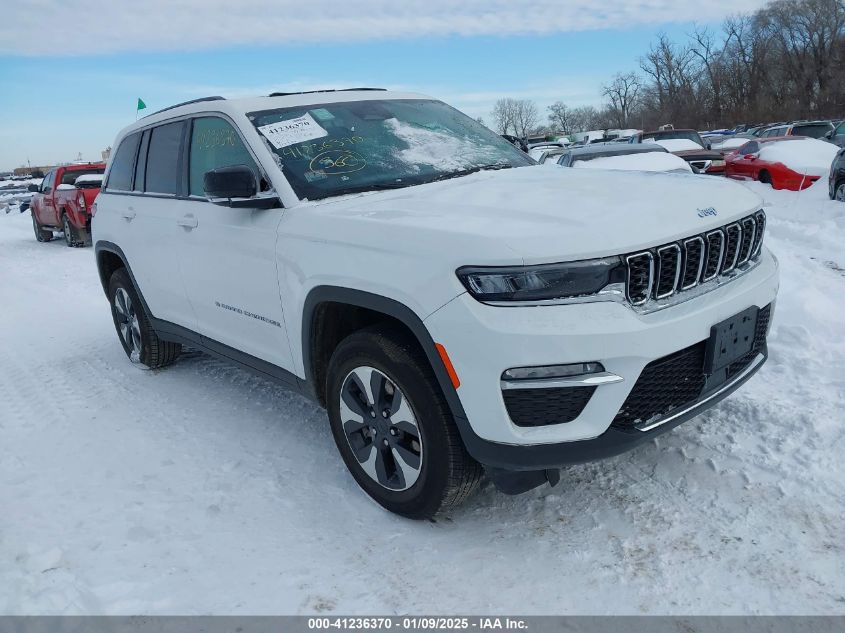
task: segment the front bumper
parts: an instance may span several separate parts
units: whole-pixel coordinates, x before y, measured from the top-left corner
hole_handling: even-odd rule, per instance
[[[467,419],[458,421],[467,450],[484,465],[514,470],[545,469],[617,454],[633,447],[699,413],[733,391],[759,369],[765,354],[740,376],[734,376],[714,393],[705,392],[699,400],[671,414],[677,415],[652,431],[621,430],[611,425],[647,364],[707,339],[712,326],[754,305],[762,308],[772,303],[778,290],[777,260],[764,248],[759,264],[747,273],[699,297],[653,313],[641,314],[622,303],[606,302],[534,307],[495,307],[481,304],[468,295],[461,295],[425,320],[433,339],[446,347],[461,383],[458,394]],[[569,422],[532,427],[516,425],[509,416],[500,383],[501,374],[508,368],[599,361],[606,371],[623,379],[598,385],[579,415]]]

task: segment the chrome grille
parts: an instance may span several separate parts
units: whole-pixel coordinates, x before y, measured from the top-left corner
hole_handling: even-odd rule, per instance
[[[627,299],[635,306],[641,306],[652,300],[661,300],[714,280],[723,275],[744,271],[749,261],[758,257],[761,251],[766,219],[763,210],[740,221],[678,242],[674,242],[625,256],[627,273],[626,290]]]

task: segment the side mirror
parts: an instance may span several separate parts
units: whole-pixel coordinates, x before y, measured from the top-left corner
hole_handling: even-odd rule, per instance
[[[267,197],[257,197],[256,177],[252,169],[245,165],[236,165],[214,169],[204,173],[204,190],[208,198],[212,203],[233,208],[260,208],[264,209],[278,206],[278,200],[277,196]]]
[[[756,154],[745,154],[743,157],[743,159],[750,160],[756,160],[757,156]]]
[[[708,150],[712,150],[712,143],[708,141],[708,142],[705,143],[705,148]]]
[[[30,184],[27,189],[28,192],[35,193],[39,192],[39,185],[34,184]]]

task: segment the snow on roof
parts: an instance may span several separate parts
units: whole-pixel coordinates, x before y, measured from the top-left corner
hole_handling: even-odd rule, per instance
[[[822,177],[828,175],[832,163],[840,148],[828,142],[808,138],[806,139],[762,143],[759,155],[760,159],[773,162],[779,162],[798,173]]]
[[[672,152],[695,150],[700,150],[704,148],[694,141],[687,139],[644,139],[643,143],[648,142],[655,143]]]
[[[92,182],[96,182],[101,183],[103,179],[104,174],[87,174],[79,176],[74,180],[75,184],[81,183]]]
[[[575,160],[573,167],[582,168],[633,171],[662,172],[674,171],[693,172],[688,163],[681,158],[671,153],[652,152],[648,153],[627,154],[595,158],[591,160]]]

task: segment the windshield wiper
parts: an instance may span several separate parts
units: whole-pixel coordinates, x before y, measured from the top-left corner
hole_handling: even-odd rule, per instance
[[[398,189],[410,186],[419,183],[413,182],[375,182],[377,183],[362,184],[325,192],[325,194],[310,198],[313,200],[343,195],[372,191]]]
[[[490,165],[478,166],[455,171],[440,175],[428,182],[440,181],[469,175],[483,171],[500,170],[513,168],[513,165],[507,164],[492,164]]]

